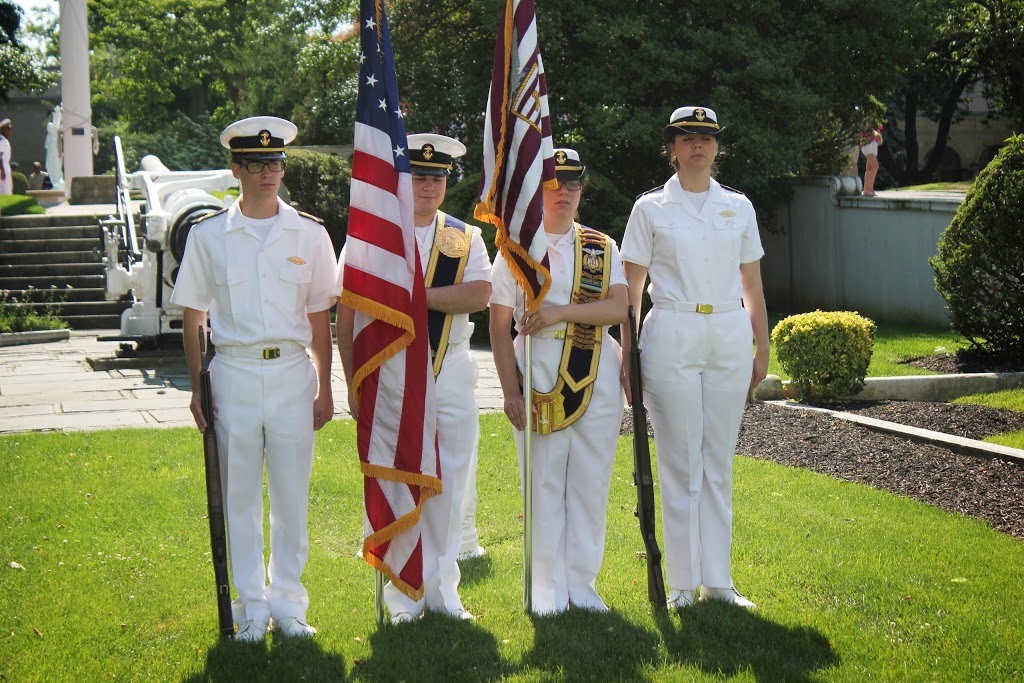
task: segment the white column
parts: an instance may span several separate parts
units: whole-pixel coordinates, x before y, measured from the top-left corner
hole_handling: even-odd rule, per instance
[[[63,158],[64,177],[67,182],[73,177],[94,175],[90,94],[89,43],[86,0],[60,0],[60,42],[61,90],[63,113]]]

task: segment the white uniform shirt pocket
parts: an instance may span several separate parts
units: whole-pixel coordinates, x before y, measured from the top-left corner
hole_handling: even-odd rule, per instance
[[[279,277],[281,281],[282,299],[282,304],[286,305],[290,303],[293,307],[293,312],[300,315],[304,315],[306,311],[306,303],[313,274],[312,266],[288,264],[280,268]]]

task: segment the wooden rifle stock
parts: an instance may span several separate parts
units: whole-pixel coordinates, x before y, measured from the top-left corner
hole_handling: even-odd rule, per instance
[[[227,637],[233,636],[234,631],[228,570],[227,542],[219,457],[214,421],[212,391],[209,373],[205,328],[199,327],[200,352],[202,359],[202,367],[200,374],[201,408],[207,426],[203,434],[203,442],[206,478],[206,487],[212,556],[215,575],[219,629],[222,636]]]
[[[662,554],[657,542],[656,529],[654,487],[647,424],[647,413],[643,403],[641,363],[635,312],[631,305],[628,312],[630,341],[629,367],[632,402],[634,466],[634,481],[637,491],[637,505],[635,514],[638,518],[646,552],[649,602],[657,606],[666,606],[666,594],[661,564]]]

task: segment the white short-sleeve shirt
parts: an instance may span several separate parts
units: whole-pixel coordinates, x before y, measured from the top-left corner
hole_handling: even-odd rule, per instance
[[[563,235],[545,233],[547,240],[547,251],[551,273],[551,287],[540,307],[570,304],[574,285],[575,263],[575,238],[576,232],[573,228]],[[515,278],[505,259],[500,254],[496,257],[492,270],[492,288],[490,303],[512,308],[517,331],[520,329],[520,322],[525,310],[525,295]],[[612,261],[610,269],[608,286],[627,283],[617,247],[612,240],[611,253]],[[556,327],[565,328],[564,322]]]
[[[337,263],[330,238],[321,224],[301,215],[279,199],[277,217],[263,240],[249,227],[236,201],[224,212],[197,223],[189,234],[186,249],[171,298],[171,303],[210,313],[213,344],[250,346],[290,340],[308,347],[313,337],[307,314],[327,310],[333,305]]]
[[[684,192],[676,176],[672,176],[662,188],[643,195],[635,203],[624,234],[621,255],[623,260],[647,267],[651,282],[648,290],[654,303],[726,303],[740,300],[743,296],[739,265],[759,260],[764,254],[753,207],[747,196],[723,189],[713,178],[703,207],[699,212]]]

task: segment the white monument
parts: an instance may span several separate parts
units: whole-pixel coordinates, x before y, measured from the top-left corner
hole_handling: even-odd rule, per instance
[[[90,176],[94,174],[93,161],[93,129],[91,119],[89,57],[88,47],[89,43],[86,0],[60,0],[60,46],[62,110],[63,177],[67,182],[77,176]]]
[[[51,121],[46,125],[47,133],[45,141],[46,161],[46,170],[50,178],[54,190],[65,190],[62,161],[62,147],[61,143],[62,131],[62,107],[58,105],[54,108]]]

